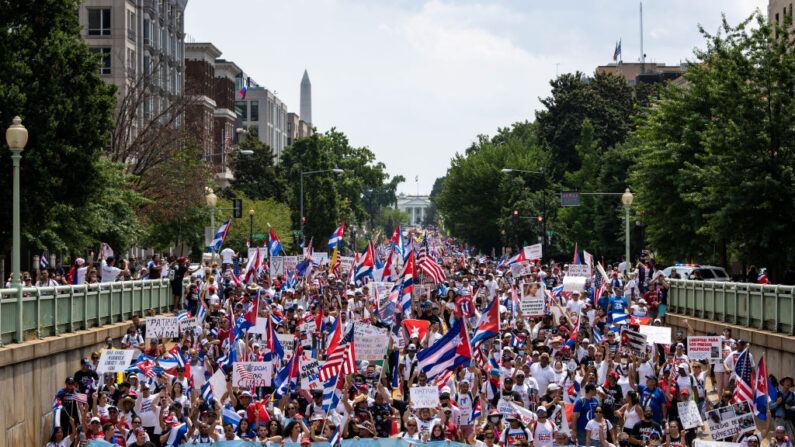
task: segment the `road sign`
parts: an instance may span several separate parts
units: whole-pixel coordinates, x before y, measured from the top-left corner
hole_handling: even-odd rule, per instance
[[[561,206],[580,206],[580,193],[575,191],[570,191],[568,192],[561,192],[560,194],[561,202]]]
[[[233,199],[233,217],[236,218],[241,218],[242,216],[242,199]]]
[[[268,237],[268,235],[266,234],[254,234],[251,236],[255,239],[264,239]]]

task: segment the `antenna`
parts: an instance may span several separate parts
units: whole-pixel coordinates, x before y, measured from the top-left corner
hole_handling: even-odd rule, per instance
[[[640,15],[640,50],[641,56],[640,60],[641,64],[641,72],[645,72],[645,55],[643,47],[643,19],[642,2],[641,0],[639,9]]]

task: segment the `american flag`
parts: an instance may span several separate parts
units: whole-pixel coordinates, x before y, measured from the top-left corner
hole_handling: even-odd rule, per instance
[[[239,362],[235,362],[234,367],[240,376],[240,380],[253,380],[254,378],[253,373],[248,369],[246,367],[243,363]]]
[[[737,376],[737,379],[733,395],[733,399],[735,403],[746,401],[753,405],[753,400],[754,394],[752,386],[752,363],[747,349],[738,356],[735,366],[735,372]]]
[[[430,276],[434,283],[440,283],[444,281],[445,277],[444,271],[438,263],[429,252],[427,241],[427,238],[424,238],[419,251],[418,264],[421,270]]]
[[[340,368],[342,368],[343,374],[351,374],[356,372],[354,344],[354,324],[350,328],[340,340],[336,348],[331,352],[323,366],[320,370],[319,375],[320,380],[324,382],[339,374]]]
[[[83,393],[74,393],[73,397],[73,401],[74,401],[82,403],[87,404],[87,395]]]
[[[435,382],[439,390],[441,391],[452,377],[454,373],[454,372],[450,370],[447,370],[440,374],[435,380]]]
[[[603,293],[604,293],[607,282],[607,280],[604,274],[604,271],[600,264],[598,264],[595,272],[594,287],[594,306],[596,306]]]

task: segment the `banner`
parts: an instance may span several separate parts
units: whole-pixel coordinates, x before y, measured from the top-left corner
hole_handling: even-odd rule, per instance
[[[639,333],[646,335],[647,342],[649,343],[669,345],[671,344],[671,328],[667,327],[644,325],[639,326]]]
[[[295,336],[292,334],[278,334],[277,332],[276,336],[284,351],[285,356],[292,355],[295,348]]]
[[[756,429],[754,417],[750,407],[749,402],[744,401],[728,406],[715,409],[706,413],[707,421],[709,425],[711,437],[715,440],[721,440],[748,431],[753,431]]]
[[[687,354],[690,360],[709,360],[712,364],[722,360],[721,353],[721,337],[717,336],[691,336],[687,338]]]
[[[586,264],[570,264],[568,268],[568,276],[577,277],[581,277],[590,278],[591,272],[590,265]]]
[[[684,429],[691,429],[700,426],[703,422],[701,418],[699,409],[695,401],[691,400],[684,402],[679,402],[677,403],[679,418]]]
[[[620,337],[620,353],[632,356],[642,357],[646,352],[646,335],[627,329],[622,329]]]
[[[424,447],[472,447],[469,445],[456,442],[444,441],[427,442],[421,443],[394,438],[363,439],[345,439],[341,440],[341,447],[411,447],[420,444]],[[200,443],[200,444],[183,444],[179,447],[261,447],[261,444],[251,441],[240,440],[228,441],[219,440],[211,444]],[[710,442],[707,446],[705,441],[696,440],[696,443],[702,442],[701,447],[736,447],[741,444],[720,443]],[[93,440],[88,442],[87,447],[115,447],[106,441],[99,440]],[[310,447],[329,447],[329,442],[312,442]],[[300,447],[300,443],[284,442],[282,447]]]
[[[271,386],[272,372],[272,362],[236,362],[233,364],[232,387],[238,387],[245,388],[253,386]],[[244,375],[252,377],[250,378],[243,378]]]
[[[389,339],[388,330],[370,325],[356,322],[354,328],[354,341],[356,360],[367,360],[374,361],[383,360],[386,354]]]
[[[179,322],[177,316],[171,317],[150,317],[146,318],[146,339],[150,339],[155,337],[164,338],[174,338],[179,337]]]
[[[439,389],[435,386],[429,386],[421,387],[418,386],[410,388],[410,395],[412,407],[416,409],[421,408],[434,408],[439,405]]]
[[[711,441],[696,439],[694,441],[694,447],[740,447],[744,444],[739,443],[725,442]]]
[[[529,246],[523,247],[525,258],[528,260],[534,260],[542,258],[542,252],[543,248],[541,243],[540,243]]]
[[[99,374],[110,372],[116,373],[125,371],[130,365],[136,350],[132,349],[123,350],[111,349],[104,349],[101,354],[100,357],[96,372]]]
[[[222,397],[227,391],[227,384],[226,377],[222,369],[220,368],[210,377],[209,381],[213,396],[213,399],[217,402],[222,402]]]
[[[302,389],[322,389],[322,384],[318,381],[319,367],[319,362],[311,358],[306,359],[301,359],[300,366],[300,381]]]

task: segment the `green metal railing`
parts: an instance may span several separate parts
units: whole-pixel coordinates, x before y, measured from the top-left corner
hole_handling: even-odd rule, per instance
[[[76,331],[129,320],[135,315],[144,316],[150,308],[157,314],[167,312],[173,304],[172,288],[169,280],[161,279],[61,286],[40,288],[34,287],[23,288],[22,309],[22,317],[20,321],[20,303],[17,289],[9,288],[0,289],[0,346],[13,342],[20,342],[18,335],[21,327],[22,341]]]
[[[795,333],[795,286],[766,285],[747,283],[677,280],[669,280],[670,289],[667,309],[671,312],[763,330],[786,333],[791,335]]]

